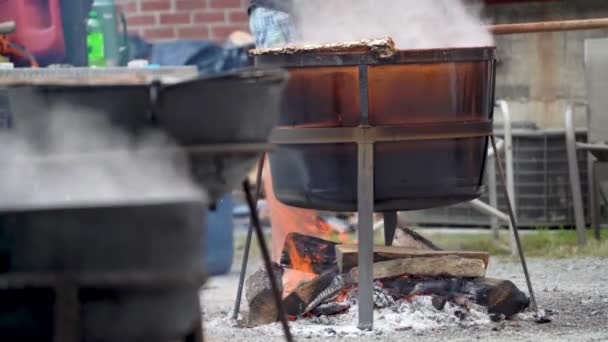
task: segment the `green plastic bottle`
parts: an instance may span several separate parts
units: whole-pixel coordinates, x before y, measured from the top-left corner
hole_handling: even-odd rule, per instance
[[[104,35],[98,15],[96,11],[90,11],[87,23],[87,36],[88,58],[88,65],[91,67],[105,67],[107,63],[105,56],[105,50]]]
[[[104,49],[106,64],[108,67],[112,67],[122,65],[126,65],[125,55],[126,37],[126,27],[123,27],[122,38],[118,28],[119,18],[120,17],[117,13],[117,8],[114,0],[93,0],[91,10],[97,13],[100,26],[104,36]]]

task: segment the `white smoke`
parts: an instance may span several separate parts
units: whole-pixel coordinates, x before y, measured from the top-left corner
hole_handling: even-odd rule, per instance
[[[493,46],[493,37],[482,24],[479,18],[479,8],[467,7],[459,0],[294,0],[294,13],[299,34],[299,44],[318,44],[333,43],[373,38],[392,37],[399,49],[420,49]]]
[[[102,112],[61,103],[51,108],[41,107],[33,93],[19,99],[27,98],[30,103],[20,105],[21,109],[28,108],[32,110],[21,111],[15,121],[14,129],[0,132],[0,210],[133,203],[161,202],[175,200],[204,200],[203,191],[192,181],[187,158],[166,135],[158,131],[149,131],[137,138],[112,124]],[[171,149],[172,153],[159,153],[160,149]]]

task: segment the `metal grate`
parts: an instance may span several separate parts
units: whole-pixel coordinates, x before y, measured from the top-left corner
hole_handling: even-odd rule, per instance
[[[528,227],[551,227],[574,226],[574,213],[572,203],[569,179],[564,130],[541,130],[519,129],[513,131],[513,147],[517,214],[519,226]],[[413,222],[423,225],[470,226],[488,226],[491,218],[481,213],[467,204],[459,204],[454,206],[409,212],[405,216]],[[587,160],[585,152],[579,151],[579,162],[585,211],[587,207]],[[504,212],[508,211],[504,199],[499,192],[498,201],[499,209]],[[586,141],[586,131],[578,131],[577,140]],[[487,190],[481,198],[484,202],[488,202]]]

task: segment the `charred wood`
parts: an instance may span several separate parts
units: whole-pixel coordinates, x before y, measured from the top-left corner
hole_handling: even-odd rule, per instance
[[[323,273],[312,280],[299,285],[295,290],[284,299],[283,303],[287,314],[291,316],[299,316],[305,313],[311,304],[322,293],[327,290],[338,275],[337,268],[333,268]]]
[[[323,304],[315,308],[311,313],[316,316],[330,316],[345,313],[350,309],[351,305],[348,303],[326,303],[328,304]]]
[[[499,314],[503,315],[507,318],[511,317],[527,308],[529,304],[529,298],[521,291],[509,280],[504,280],[488,278],[481,278],[466,282],[462,291],[472,296],[477,304],[487,307],[490,314]]]
[[[336,264],[336,254],[335,249],[336,243],[312,236],[295,233],[289,233],[286,238],[282,254],[280,263],[283,267],[300,271],[309,271],[309,269],[303,269],[302,265],[292,260],[294,249],[297,253],[299,258],[309,261],[313,272],[316,274],[320,274],[328,270],[335,268]]]
[[[278,309],[275,303],[269,276],[264,268],[258,270],[249,276],[245,283],[246,289],[246,296],[249,306],[249,312],[248,317],[245,323],[249,326],[256,326],[271,323],[278,321]],[[282,281],[281,281],[283,270],[277,265],[273,263],[274,275],[277,280],[276,282],[279,286],[282,293]]]

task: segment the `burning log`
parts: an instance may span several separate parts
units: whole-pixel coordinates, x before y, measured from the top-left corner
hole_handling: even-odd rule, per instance
[[[422,257],[399,259],[377,262],[373,266],[373,277],[375,280],[407,275],[434,277],[449,277],[472,278],[484,277],[486,267],[483,261],[478,259],[473,259],[451,255],[443,255],[445,256],[427,257]],[[350,272],[351,276],[354,280],[358,279],[358,267],[353,267]]]
[[[283,303],[287,314],[291,316],[299,316],[314,308],[315,307],[310,308],[310,304],[321,295],[321,293],[327,290],[338,275],[337,267],[327,271],[310,281],[304,283],[299,286],[290,294],[284,299]]]
[[[315,237],[296,233],[289,233],[286,238],[281,258],[281,266],[299,271],[311,273],[320,274],[336,267],[336,252],[335,247],[337,244],[333,242]]]
[[[439,251],[428,251],[409,248],[381,246],[374,246],[374,262],[385,261],[397,259],[418,258],[435,258],[449,256],[457,256],[462,258],[482,260],[485,269],[489,261],[489,253],[480,252]],[[344,273],[349,271],[358,264],[358,249],[357,245],[336,245],[335,251],[339,272]]]
[[[250,326],[255,326],[272,323],[278,321],[278,310],[275,303],[269,276],[264,268],[262,268],[250,275],[246,282],[246,298],[249,304],[249,315],[246,323]],[[279,281],[275,282],[279,285],[279,291],[282,291],[282,282],[280,281],[283,271],[278,265],[273,264],[274,276]]]
[[[485,276],[485,265],[482,260],[464,258],[456,256],[440,256],[442,257],[398,259],[374,263],[374,280],[406,275],[440,276],[472,278]],[[357,284],[358,278],[358,268],[354,267],[346,274],[338,274],[336,269],[328,271],[313,280],[301,285],[285,299],[284,304],[289,315],[298,316],[311,311],[327,300],[333,297],[343,289]]]

